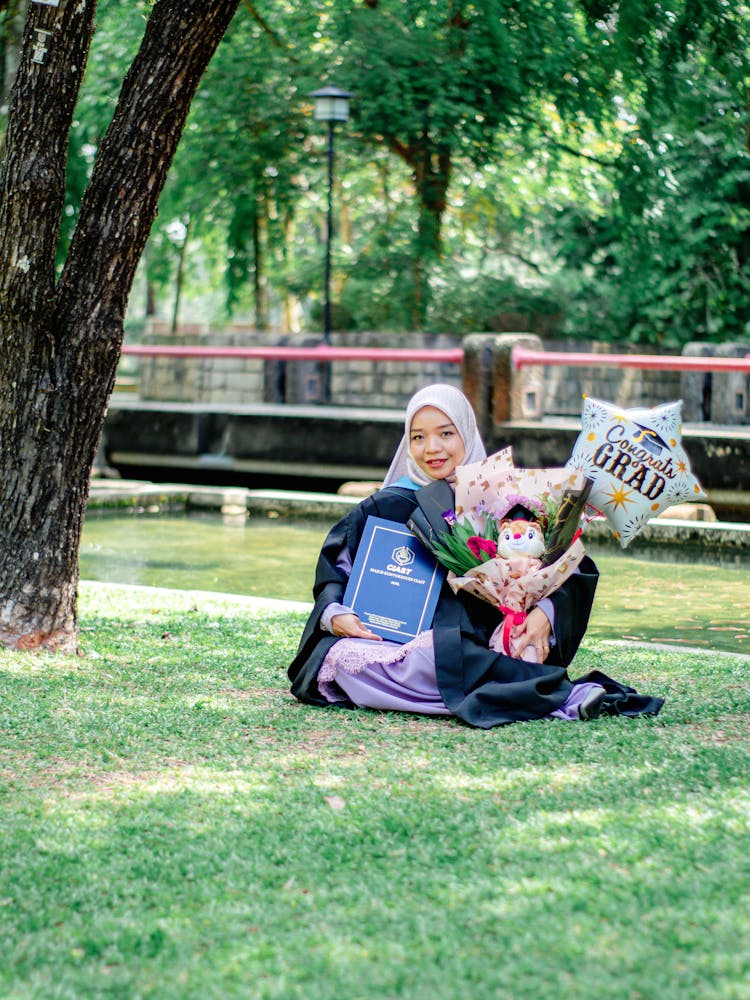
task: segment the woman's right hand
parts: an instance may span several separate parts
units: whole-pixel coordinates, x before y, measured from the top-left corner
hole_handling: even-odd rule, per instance
[[[382,641],[382,637],[368,629],[361,621],[357,615],[352,613],[346,613],[333,616],[331,620],[331,627],[333,634],[339,637],[346,637],[361,638]]]

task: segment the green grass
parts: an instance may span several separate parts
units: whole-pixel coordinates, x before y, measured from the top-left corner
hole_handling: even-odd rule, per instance
[[[303,998],[309,1000],[629,998],[737,1000],[750,997],[749,740],[748,659],[712,651],[667,651],[588,640],[571,673],[595,667],[668,701],[658,719],[606,719],[586,724],[545,721],[480,732],[450,721],[398,714],[308,708],[290,698],[285,675],[304,617],[258,611],[228,599],[84,585],[81,600],[82,656],[73,659],[0,653],[0,994],[1,998]]]

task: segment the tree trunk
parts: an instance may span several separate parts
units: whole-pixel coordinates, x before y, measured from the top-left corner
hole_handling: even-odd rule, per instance
[[[252,219],[252,273],[254,312],[254,327],[256,331],[266,331],[268,324],[268,309],[265,270],[265,254],[264,250],[267,239],[267,223],[266,202],[263,193],[255,196]]]
[[[419,203],[419,215],[416,248],[414,258],[414,320],[416,330],[424,328],[430,301],[429,265],[440,258],[442,250],[442,220],[447,204],[447,192],[450,184],[451,166],[450,152],[444,147],[427,148],[416,165],[415,174]]]
[[[55,287],[54,258],[63,200],[68,133],[93,29],[96,0],[62,0],[59,9],[32,3],[27,20],[20,67],[12,96],[0,193],[0,462],[4,488],[0,500],[0,643],[21,648],[75,649],[77,637],[76,595],[78,550],[92,466],[121,349],[125,310],[135,271],[156,212],[159,197],[201,75],[236,10],[239,0],[159,0],[153,8],[139,52],[125,79],[112,123],[104,137],[60,280]],[[51,31],[44,65],[31,62],[38,28]]]
[[[427,259],[435,259],[441,256],[441,241],[442,219],[447,206],[447,195],[451,178],[451,155],[448,148],[439,144],[434,144],[427,138],[425,143],[414,163],[414,176],[419,205],[418,239],[420,254]]]
[[[294,222],[292,213],[285,212],[282,221],[283,239],[281,244],[284,264],[283,273],[284,277],[283,282],[282,327],[282,334],[292,334],[298,332],[298,325],[297,318],[299,306],[297,298],[291,291],[289,285],[289,277],[288,256],[294,241]]]
[[[395,141],[391,141],[390,148],[411,167],[417,196],[419,214],[412,266],[414,290],[412,312],[412,326],[416,329],[422,328],[429,303],[428,269],[430,263],[440,258],[442,250],[441,239],[442,220],[447,204],[447,194],[451,180],[452,164],[450,148],[447,144],[433,140],[426,131],[420,141],[408,146]]]

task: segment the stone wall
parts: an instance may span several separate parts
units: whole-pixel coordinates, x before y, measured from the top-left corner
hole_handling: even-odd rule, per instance
[[[324,398],[324,383],[328,376],[331,405],[401,409],[416,390],[433,381],[461,386],[461,367],[455,364],[431,362],[336,361],[327,373],[324,365],[314,361],[288,363],[250,359],[155,358],[139,359],[139,394],[141,399],[168,402],[196,402],[214,405],[250,404],[259,402],[320,403]],[[260,333],[241,327],[214,329],[207,325],[181,326],[177,337],[172,337],[166,324],[153,323],[142,340],[148,344],[179,344],[185,346],[313,346],[320,343],[320,336],[302,335],[285,337],[272,333]],[[460,337],[426,333],[380,334],[361,333],[357,334],[332,334],[332,346],[449,348],[460,346]]]
[[[441,382],[461,387],[461,365],[436,362],[353,361],[336,363],[331,370],[331,399],[337,405],[361,405],[367,399],[367,406],[402,409],[416,390],[427,384]],[[332,336],[332,344],[337,346],[450,349],[461,345],[461,339],[455,336],[425,333],[408,333],[392,334],[361,333],[357,334],[336,334]]]
[[[697,371],[681,373],[681,397],[684,401],[683,419],[687,421],[707,421],[723,425],[747,425],[750,421],[750,376],[742,372],[717,372],[709,373]],[[750,343],[707,344],[697,342],[687,344],[683,352],[687,357],[703,356],[733,358],[747,358],[750,354]]]
[[[550,367],[545,368],[545,413],[549,415],[580,416],[583,396],[592,396],[613,402],[625,407],[648,406],[680,398],[681,385],[679,372],[601,367]],[[612,345],[589,341],[558,341],[544,340],[545,350],[564,352],[636,354],[659,354],[665,352],[637,345]]]
[[[193,402],[217,405],[231,405],[239,403],[263,401],[265,397],[267,377],[265,360],[260,359],[155,357],[139,359],[139,394],[141,399],[171,402]],[[147,344],[214,347],[234,346],[238,347],[276,345],[279,338],[273,334],[258,334],[241,327],[212,328],[208,325],[181,325],[178,337],[172,337],[166,324],[153,323],[142,340]]]
[[[313,404],[324,401],[326,378],[332,406],[361,406],[379,409],[401,409],[415,390],[433,381],[462,385],[461,365],[433,362],[336,361],[327,367],[314,361],[288,363],[250,359],[202,359],[140,358],[138,384],[140,399],[169,402],[194,402],[218,407],[266,402]],[[681,398],[686,402],[682,417],[687,421],[710,420],[717,423],[744,424],[749,423],[749,376],[739,373],[716,374],[671,372],[601,367],[539,367],[522,369],[519,391],[524,416],[580,416],[583,395],[593,395],[628,407],[650,405]],[[153,322],[143,339],[143,343],[215,346],[314,345],[320,343],[319,335],[282,336],[277,333],[259,333],[239,325],[219,329],[204,325],[181,325],[177,338],[170,335],[167,324]],[[334,346],[452,348],[468,342],[449,334],[416,333],[333,333],[331,341]],[[614,345],[585,341],[544,341],[544,349],[565,352],[657,354],[659,350],[630,345]],[[690,344],[684,353],[712,356],[746,356],[749,345]],[[499,335],[475,334],[472,338],[486,338],[488,345]]]

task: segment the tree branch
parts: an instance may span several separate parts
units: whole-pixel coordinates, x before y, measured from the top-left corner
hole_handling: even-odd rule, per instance
[[[387,141],[388,149],[405,162],[409,166],[414,169],[416,165],[417,159],[416,153],[414,147],[408,145],[402,142],[396,136],[388,136]]]
[[[533,117],[518,113],[515,113],[515,117],[535,127],[548,144],[553,147],[569,154],[587,161],[609,169],[620,169],[620,164],[615,160],[606,160],[593,156],[556,139],[548,134],[539,122]]]
[[[284,50],[288,49],[288,45],[284,41],[280,35],[270,26],[250,0],[242,0],[243,5],[252,17],[268,36],[272,43],[278,48]]]

